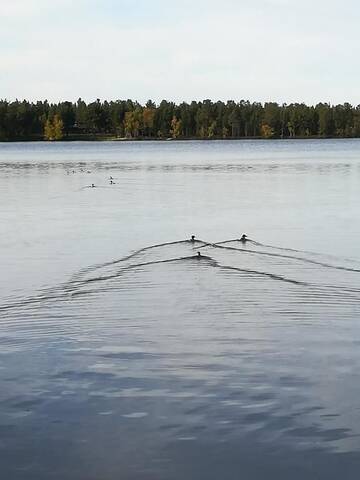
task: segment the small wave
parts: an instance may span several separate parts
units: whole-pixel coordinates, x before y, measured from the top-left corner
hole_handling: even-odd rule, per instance
[[[316,260],[311,259],[293,255],[289,255],[277,253],[273,253],[262,251],[245,249],[241,249],[234,247],[224,246],[223,243],[230,243],[230,241],[225,241],[227,242],[216,243],[204,245],[204,247],[208,246],[210,247],[224,249],[246,254],[259,255],[288,259],[316,265],[337,270],[340,270],[360,273],[360,269],[342,266],[334,265]]]
[[[95,270],[114,265],[124,262],[131,259],[136,256],[149,250],[163,247],[167,246],[183,244],[202,244],[207,243],[200,240],[196,240],[193,242],[190,240],[179,240],[181,241],[166,242],[158,244],[147,246],[137,250],[130,254],[119,259],[113,260],[108,262],[96,264],[82,269],[70,278],[69,284],[70,283],[83,275]]]
[[[279,275],[267,272],[259,271],[250,269],[246,269],[230,266],[224,265],[220,265],[218,264],[217,266],[222,269],[242,272],[243,273],[247,273],[256,275],[265,276],[275,280],[277,280],[297,285],[309,286],[312,284],[305,282],[292,279]]]
[[[309,250],[293,249],[294,248],[275,246],[277,245],[266,244],[249,239],[248,241],[257,246],[274,249],[276,250],[293,252],[298,253],[303,253],[311,255],[324,257],[339,260],[340,257],[342,260],[349,261],[353,262],[354,260],[349,258],[345,258],[329,254],[326,254]]]
[[[281,258],[303,262],[333,269],[351,272],[360,272],[360,270],[350,267],[333,265],[320,261],[293,255],[247,249],[242,249],[225,245],[240,240],[236,239],[216,243],[212,243],[201,240],[184,240],[161,243],[147,246],[137,250],[121,258],[89,266],[80,270],[66,282],[57,286],[44,289],[36,295],[27,298],[13,299],[8,303],[0,306],[0,311],[4,312],[16,308],[23,308],[49,301],[69,301],[76,296],[96,293],[96,290],[90,290],[84,287],[101,282],[117,279],[127,272],[144,267],[161,264],[166,264],[190,261],[205,262],[208,266],[224,270],[265,277],[275,280],[301,286],[313,287],[343,294],[357,300],[360,289],[348,286],[317,284],[282,275],[275,272],[270,272],[258,269],[240,267],[221,262],[208,255],[192,255],[163,259],[159,259],[127,264],[115,271],[111,271],[102,275],[88,276],[92,273],[102,268],[113,267],[130,260],[153,249],[184,244],[195,246],[199,249],[207,247],[245,254]],[[267,246],[253,240],[248,241],[255,245]],[[287,249],[292,252],[296,249]]]

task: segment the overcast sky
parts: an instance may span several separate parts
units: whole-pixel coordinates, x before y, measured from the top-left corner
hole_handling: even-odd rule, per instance
[[[150,98],[156,101],[163,99],[185,101],[205,99],[239,100],[317,103],[319,101],[360,103],[360,4],[359,0],[162,0],[0,0],[0,97],[10,99],[47,99],[51,101],[74,100],[81,96],[84,100],[130,98],[143,102]]]

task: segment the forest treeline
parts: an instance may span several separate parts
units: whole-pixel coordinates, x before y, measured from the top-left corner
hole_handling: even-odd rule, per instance
[[[49,140],[101,138],[155,139],[178,138],[197,138],[201,139],[222,138],[253,138],[360,137],[360,105],[355,107],[347,103],[336,105],[321,102],[315,106],[308,106],[302,103],[286,104],[280,105],[273,102],[262,104],[257,102],[241,101],[214,102],[210,100],[177,104],[164,100],[157,105],[151,99],[144,105],[132,100],[100,101],[86,103],[81,99],[74,103],[67,101],[56,103],[0,100],[0,141],[42,139]]]

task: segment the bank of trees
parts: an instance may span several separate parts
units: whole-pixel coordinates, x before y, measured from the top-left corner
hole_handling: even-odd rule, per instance
[[[302,103],[280,105],[273,102],[262,104],[257,102],[241,101],[214,102],[210,100],[177,104],[164,100],[157,105],[151,99],[144,105],[132,100],[102,101],[98,100],[87,104],[80,98],[75,104],[67,101],[55,104],[44,101],[33,102],[21,101],[10,102],[5,100],[0,100],[0,140],[20,140],[35,139],[58,140],[70,138],[88,138],[100,136],[109,136],[132,139],[151,138],[197,138],[201,139],[222,138],[253,138],[360,137],[360,106],[353,106],[348,103],[333,105],[326,103],[320,103],[315,106],[308,106]]]

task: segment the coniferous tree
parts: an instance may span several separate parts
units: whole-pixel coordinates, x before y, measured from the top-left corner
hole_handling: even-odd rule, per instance
[[[201,102],[193,101],[189,103],[183,102],[178,105],[163,99],[157,106],[151,99],[144,105],[132,100],[103,101],[99,99],[87,104],[80,97],[76,103],[65,101],[57,104],[44,101],[37,102],[0,100],[0,141],[11,140],[81,138],[89,138],[99,136],[110,136],[135,138],[165,138],[169,137],[210,139],[215,138],[245,138],[250,137],[280,138],[333,137],[337,138],[350,137],[360,137],[360,106],[355,107],[347,103],[332,106],[328,103],[320,103],[315,106],[308,106],[303,103],[285,104],[280,105],[274,102],[261,103],[242,100],[238,102],[230,100],[225,103],[221,101],[214,102],[208,99]]]

